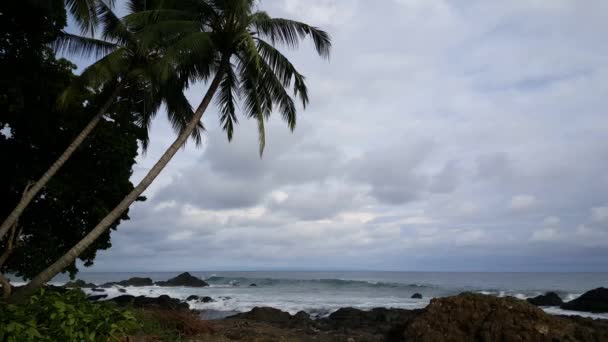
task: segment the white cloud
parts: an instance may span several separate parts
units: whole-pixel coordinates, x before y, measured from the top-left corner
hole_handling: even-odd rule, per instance
[[[533,232],[531,239],[533,241],[555,241],[559,239],[560,235],[559,231],[555,228],[544,228]]]
[[[608,223],[608,205],[604,206],[594,207],[591,209],[592,213],[592,218],[594,222],[603,223]]]
[[[526,210],[530,209],[534,207],[538,204],[538,202],[535,196],[531,195],[516,195],[511,198],[510,204],[510,208],[513,210],[519,211]]]

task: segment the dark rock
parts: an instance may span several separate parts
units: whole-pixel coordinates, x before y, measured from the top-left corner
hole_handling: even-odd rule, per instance
[[[191,295],[185,299],[187,300],[185,301],[198,300],[199,300],[200,297],[196,295]]]
[[[269,323],[283,325],[288,325],[292,317],[289,313],[270,307],[254,307],[251,311],[237,314],[227,318],[235,318],[244,319]]]
[[[599,313],[608,312],[608,289],[601,287],[589,291],[577,298],[561,305],[562,309],[577,311],[583,311],[588,312]]]
[[[106,288],[118,285],[119,286],[151,286],[154,284],[151,278],[133,277],[126,280],[124,280],[116,282],[110,282],[106,283],[101,286],[102,287]]]
[[[348,328],[353,329],[372,326],[382,330],[388,330],[394,324],[402,324],[412,319],[420,310],[416,310],[379,308],[375,308],[369,311],[352,308],[342,308],[330,314],[328,318],[319,320],[328,328],[333,329]]]
[[[126,293],[126,289],[120,288],[117,290],[121,293]]]
[[[303,311],[298,311],[293,317],[294,320],[303,321],[310,321],[310,319],[311,319],[309,314]]]
[[[63,287],[68,288],[92,288],[97,287],[96,285],[92,283],[88,283],[83,280],[79,279],[78,279],[74,281],[70,281],[63,285]]]
[[[402,338],[407,341],[427,342],[442,341],[506,341],[601,341],[598,336],[605,333],[581,327],[568,320],[547,314],[539,308],[525,301],[510,297],[502,298],[480,294],[464,293],[457,296],[433,299],[427,307],[405,327]]]
[[[528,298],[527,301],[532,304],[538,306],[559,306],[563,304],[563,302],[561,298],[554,292],[547,292],[546,294],[537,296],[533,298]]]
[[[187,272],[186,272],[177,276],[166,281],[160,281],[156,282],[156,285],[161,286],[181,286],[196,287],[200,287],[209,286],[209,284],[199,278],[195,277],[191,275]]]
[[[87,300],[93,301],[97,301],[101,299],[107,298],[109,296],[106,294],[103,294],[99,295],[91,295],[87,296]]]
[[[421,299],[423,298],[422,294],[418,293],[414,293],[411,297],[413,299]]]
[[[207,296],[203,297],[200,301],[202,301],[204,303],[212,302],[214,301],[211,297]]]
[[[248,286],[253,287],[257,287],[257,284],[253,283],[252,283]]]
[[[189,310],[189,305],[176,298],[172,298],[166,295],[162,295],[158,297],[151,297],[141,296],[135,297],[131,295],[123,295],[107,300],[114,302],[120,306],[126,306],[131,304],[137,308],[156,308],[172,310]]]
[[[96,292],[105,292],[105,289],[99,288],[92,288],[91,291]]]

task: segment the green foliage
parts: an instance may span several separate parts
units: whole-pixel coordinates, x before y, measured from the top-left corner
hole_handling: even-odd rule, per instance
[[[0,304],[0,342],[57,341],[106,341],[117,340],[121,337],[129,335],[140,330],[141,326],[137,320],[134,312],[129,309],[121,309],[110,303],[94,303],[86,300],[85,294],[78,290],[70,290],[64,293],[41,290],[38,294],[31,297],[27,303],[19,305],[7,304]]]
[[[0,218],[4,219],[19,200],[27,183],[38,179],[74,139],[106,99],[112,83],[96,92],[86,91],[79,92],[78,99],[65,109],[59,110],[56,105],[57,98],[75,78],[72,71],[75,66],[65,59],[56,59],[52,51],[46,47],[60,32],[65,23],[65,9],[62,1],[26,1],[0,1],[0,67],[0,131],[0,154],[6,167],[0,168]],[[111,120],[102,120],[94,131],[29,206],[19,220],[22,242],[0,271],[30,279],[71,248],[128,193],[134,188],[130,179],[137,154],[138,144],[147,134],[139,123],[142,106],[138,101],[143,91],[136,87],[127,87],[122,97],[116,100],[107,116]],[[85,265],[92,264],[97,250],[111,247],[109,230],[80,256]],[[115,230],[120,222],[129,218],[126,213],[110,227]],[[77,270],[75,262],[65,270],[75,275]],[[0,244],[0,251],[4,250],[6,238]]]

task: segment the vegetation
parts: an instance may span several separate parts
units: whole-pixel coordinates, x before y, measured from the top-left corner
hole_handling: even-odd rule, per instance
[[[83,89],[67,108],[59,110],[56,105],[57,98],[76,78],[72,71],[76,66],[64,59],[57,59],[48,45],[59,35],[65,23],[65,11],[62,1],[39,2],[35,1],[13,2],[2,2],[0,23],[3,33],[0,43],[0,72],[5,75],[0,82],[0,128],[4,128],[0,138],[0,152],[7,167],[0,168],[0,217],[5,217],[21,198],[25,188],[41,175],[58,157],[90,119],[93,113],[111,90],[110,85],[96,89]],[[0,271],[28,278],[36,275],[88,233],[89,227],[104,217],[115,204],[133,188],[130,178],[138,151],[138,142],[146,139],[145,130],[140,125],[141,105],[138,95],[142,93],[141,87],[136,85],[127,89],[99,123],[98,128],[77,151],[58,175],[49,181],[13,227],[13,234],[0,241]],[[85,265],[92,265],[97,250],[110,248],[110,232],[129,216],[126,210],[111,226],[109,230],[79,256]],[[73,275],[78,270],[73,262],[63,270]],[[11,289],[5,284],[4,291]]]
[[[42,290],[35,295],[31,296],[27,302],[20,305],[9,304],[0,306],[0,341],[5,342],[50,341],[101,341],[118,340],[122,337],[134,334],[141,330],[142,326],[138,321],[133,310],[118,308],[114,305],[105,303],[93,303],[87,300],[84,294],[78,290],[70,290],[62,294],[58,292]]]
[[[68,266],[104,233],[117,218],[145,191],[200,124],[200,120],[217,92],[221,122],[230,139],[237,120],[236,115],[237,101],[242,101],[246,117],[257,119],[260,139],[260,155],[263,151],[265,140],[264,123],[276,107],[292,130],[296,126],[296,109],[292,98],[287,91],[293,84],[294,96],[299,97],[305,106],[308,101],[307,90],[303,77],[283,54],[274,48],[273,44],[283,44],[289,47],[296,47],[302,38],[311,37],[319,54],[328,58],[331,44],[328,35],[321,30],[302,23],[285,19],[272,18],[263,12],[254,12],[255,0],[215,0],[210,1],[167,1],[169,7],[138,11],[124,21],[136,24],[151,43],[158,41],[155,51],[162,51],[163,58],[171,58],[163,65],[176,64],[181,76],[190,79],[211,80],[208,90],[193,116],[161,158],[135,188],[81,240],[63,256],[35,277],[12,297],[15,301],[30,294]],[[192,58],[191,50],[203,58]]]

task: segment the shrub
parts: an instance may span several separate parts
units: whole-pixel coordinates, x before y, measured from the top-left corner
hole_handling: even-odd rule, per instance
[[[58,341],[118,341],[122,337],[139,330],[140,326],[131,310],[118,308],[111,303],[94,303],[87,300],[85,294],[78,290],[71,290],[61,293],[42,289],[38,294],[31,297],[28,302],[19,305],[7,304],[0,304],[0,342]]]

